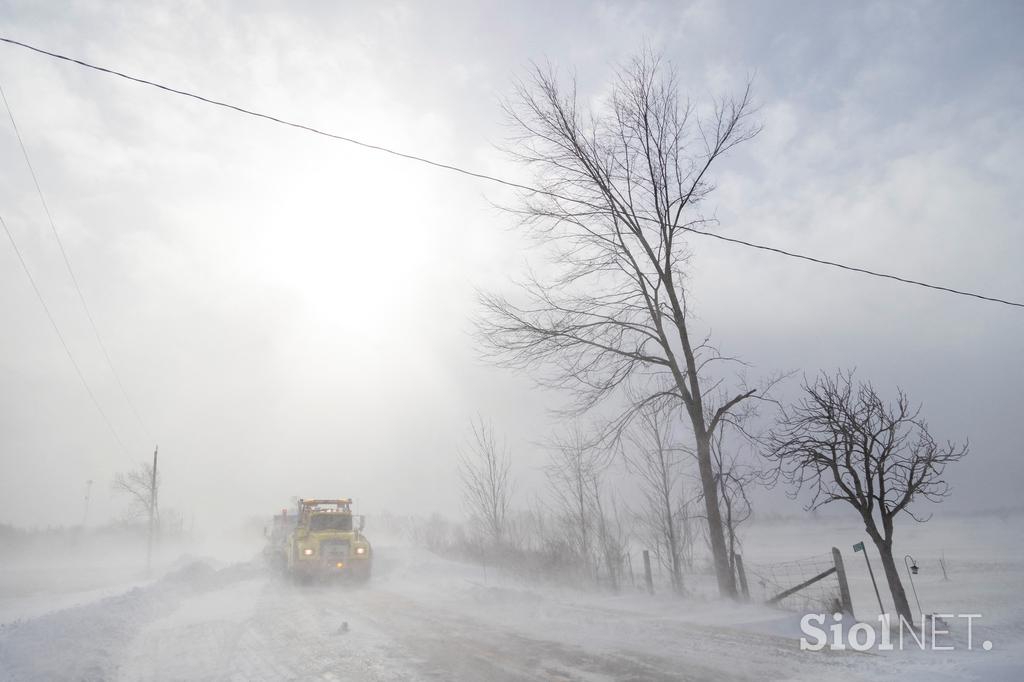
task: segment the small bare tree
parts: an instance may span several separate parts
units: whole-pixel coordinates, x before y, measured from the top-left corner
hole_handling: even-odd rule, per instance
[[[600,527],[598,497],[602,475],[610,463],[610,455],[583,432],[578,423],[574,423],[566,432],[553,436],[550,451],[550,463],[544,467],[553,496],[555,510],[566,519],[570,528],[574,548],[588,574],[597,580],[598,574],[597,554],[602,538],[602,531]]]
[[[628,551],[628,539],[619,510],[619,505],[613,490],[601,488],[599,476],[592,479],[594,515],[596,520],[598,545],[600,552],[600,562],[604,565],[608,580],[608,586],[613,592],[619,590]]]
[[[693,452],[679,443],[675,428],[675,410],[670,406],[649,405],[639,411],[637,422],[628,432],[623,452],[628,470],[638,476],[646,510],[638,516],[641,523],[648,526],[649,535],[657,541],[656,554],[670,572],[672,590],[679,595],[683,592],[684,529],[687,507],[685,503],[684,476],[685,462]]]
[[[715,365],[729,360],[695,332],[686,284],[689,271],[688,232],[706,230],[713,224],[700,210],[714,187],[709,175],[711,167],[735,146],[751,138],[759,129],[750,123],[751,107],[749,86],[738,98],[714,101],[704,112],[680,96],[674,73],[656,58],[645,54],[621,70],[605,106],[596,113],[581,111],[573,84],[565,88],[551,70],[536,68],[531,83],[518,87],[516,102],[507,107],[516,135],[510,152],[536,172],[534,183],[541,191],[524,196],[522,205],[515,210],[533,236],[548,247],[552,265],[544,277],[533,276],[523,285],[524,302],[514,302],[500,295],[483,295],[482,335],[498,362],[513,367],[547,366],[554,373],[540,378],[552,386],[573,391],[577,413],[622,397],[630,386],[641,395],[641,403],[672,402],[683,406],[692,426],[711,546],[721,595],[735,596],[736,590],[728,559],[710,450],[710,439],[728,412],[758,392],[738,387],[721,401],[714,390],[723,384]],[[627,421],[635,403],[621,417]]]
[[[128,507],[125,512],[125,518],[132,520],[143,518],[148,518],[151,511],[153,512],[153,523],[159,528],[159,513],[158,496],[160,484],[159,472],[154,478],[152,464],[143,461],[135,469],[125,472],[116,474],[111,485],[113,491],[128,497]]]
[[[736,568],[736,557],[740,544],[738,532],[739,526],[751,518],[753,512],[748,492],[753,486],[761,481],[761,473],[755,468],[742,462],[737,450],[725,448],[725,429],[720,429],[712,442],[712,452],[719,492],[719,496],[729,552],[730,566],[735,574]]]
[[[880,397],[870,383],[855,382],[853,371],[834,375],[820,374],[813,383],[804,380],[802,400],[782,412],[777,426],[768,437],[767,456],[778,464],[777,473],[793,487],[793,496],[806,487],[813,493],[808,508],[815,509],[836,501],[845,501],[856,509],[879,553],[898,614],[909,621],[912,615],[893,555],[894,521],[903,512],[919,523],[928,520],[910,509],[915,500],[940,501],[951,491],[943,476],[947,464],[960,460],[969,449],[951,442],[941,445],[930,435],[926,422],[920,418],[920,407],[912,407],[905,393],[898,389],[895,403],[888,403]]]
[[[463,486],[464,501],[472,521],[481,529],[488,540],[495,546],[501,545],[506,536],[508,515],[512,497],[511,458],[508,448],[503,443],[500,447],[495,439],[493,426],[479,418],[472,425],[471,441],[468,447],[460,451],[458,469]]]

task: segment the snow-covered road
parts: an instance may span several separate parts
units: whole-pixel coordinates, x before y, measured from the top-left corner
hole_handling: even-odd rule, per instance
[[[220,592],[212,605],[209,599],[193,598],[178,611],[143,628],[127,648],[119,672],[121,678],[134,680],[199,679],[275,680],[293,679],[352,680],[462,679],[467,680],[578,679],[709,679],[711,671],[703,665],[693,665],[685,674],[669,659],[626,650],[597,652],[559,642],[540,632],[532,636],[479,619],[431,606],[390,591],[370,588],[319,587],[303,588],[262,580],[243,583]]]
[[[667,680],[752,679],[775,672],[779,678],[798,671],[786,663],[786,654],[794,652],[791,639],[669,621],[614,609],[555,601],[526,592],[470,584],[463,594],[437,593],[434,599],[381,585],[361,587],[339,585],[297,586],[267,577],[246,579],[213,591],[185,598],[169,615],[158,617],[137,630],[118,658],[117,675],[126,680],[283,680],[287,679],[360,680],[436,679],[441,680]],[[744,662],[737,661],[737,651],[743,651]]]
[[[190,564],[147,586],[0,627],[0,674],[10,679],[143,680],[574,680],[889,679],[900,666],[908,673],[928,671],[929,679],[960,679],[971,666],[965,658],[932,659],[851,652],[801,652],[792,630],[793,616],[761,607],[698,601],[676,602],[635,594],[612,596],[522,585],[490,576],[485,584],[479,568],[442,560],[409,548],[381,548],[377,574],[369,585],[294,585],[266,571],[258,562],[234,564],[217,571],[204,561]]]

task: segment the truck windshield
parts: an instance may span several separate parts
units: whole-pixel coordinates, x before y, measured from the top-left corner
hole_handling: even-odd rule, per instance
[[[310,531],[317,531],[334,530],[337,531],[351,531],[353,527],[351,515],[345,514],[316,514],[311,517],[310,522]]]

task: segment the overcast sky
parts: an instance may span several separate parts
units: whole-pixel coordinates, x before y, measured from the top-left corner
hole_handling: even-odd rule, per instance
[[[0,251],[0,523],[78,524],[87,480],[95,480],[90,520],[96,524],[120,513],[109,480],[160,448],[165,485],[161,501],[200,523],[271,511],[296,496],[354,495],[365,510],[459,512],[454,453],[478,412],[507,434],[524,504],[544,455],[535,444],[558,422],[546,411],[558,397],[538,394],[528,377],[482,364],[470,335],[476,288],[502,288],[525,267],[524,245],[494,202],[509,198],[499,187],[243,116],[60,62],[5,44],[0,46],[0,78],[85,297],[144,428],[129,409],[94,340],[5,114],[0,122],[0,208],[90,385],[126,447],[119,448],[72,368],[5,236]],[[507,134],[499,103],[532,60],[546,60],[578,76],[582,98],[599,101],[615,65],[648,44],[676,64],[683,88],[696,100],[734,91],[753,75],[764,132],[719,165],[712,205],[724,234],[982,293],[1022,301],[1024,108],[1024,6],[1017,2],[311,3],[1,2],[0,35],[352,137],[507,177],[526,179],[495,147]],[[696,326],[751,364],[750,376],[854,366],[885,391],[899,384],[921,403],[936,437],[971,440],[971,455],[950,473],[958,509],[1019,505],[1024,466],[1020,391],[1024,383],[1024,310],[862,277],[694,237]],[[799,509],[776,493],[772,506]]]

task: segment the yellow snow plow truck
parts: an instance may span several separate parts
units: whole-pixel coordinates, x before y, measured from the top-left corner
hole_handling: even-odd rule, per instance
[[[351,511],[352,499],[299,499],[294,524],[285,522],[283,532],[279,536],[279,547],[278,562],[293,579],[301,582],[338,577],[346,577],[363,583],[371,576],[372,549],[368,540],[362,532],[365,522],[364,516],[354,516]]]

